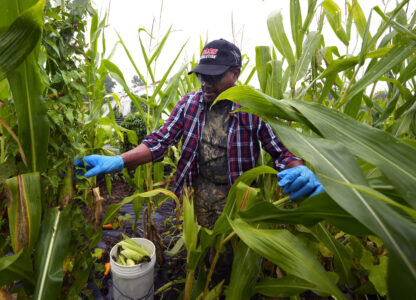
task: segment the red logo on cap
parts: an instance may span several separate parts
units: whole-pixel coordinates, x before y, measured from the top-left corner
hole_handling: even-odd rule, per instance
[[[204,51],[200,54],[203,55],[213,55],[217,54],[218,50],[218,49],[209,48],[209,49],[202,50]]]

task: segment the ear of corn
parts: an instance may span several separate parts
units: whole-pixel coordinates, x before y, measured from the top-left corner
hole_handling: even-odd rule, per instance
[[[123,235],[126,239],[118,243],[116,262],[122,265],[130,266],[150,261],[150,254],[143,247],[127,237]]]
[[[136,252],[143,256],[150,256],[150,255],[143,247],[131,240],[128,242],[126,240],[119,243],[123,248],[124,249],[128,249],[132,251]]]

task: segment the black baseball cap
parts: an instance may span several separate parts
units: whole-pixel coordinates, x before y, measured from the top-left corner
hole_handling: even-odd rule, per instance
[[[232,67],[241,67],[241,53],[237,46],[232,43],[222,39],[209,42],[202,50],[200,60],[198,65],[187,74],[197,73],[205,75],[219,75],[224,73]]]

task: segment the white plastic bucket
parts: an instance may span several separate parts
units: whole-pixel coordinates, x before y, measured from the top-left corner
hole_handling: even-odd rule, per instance
[[[154,293],[154,268],[156,257],[156,250],[154,244],[149,240],[142,238],[132,238],[132,240],[144,247],[151,255],[151,261],[132,266],[126,266],[118,264],[113,260],[113,256],[116,257],[117,251],[117,244],[110,250],[110,263],[113,285],[113,300],[137,300],[141,299],[152,300]]]

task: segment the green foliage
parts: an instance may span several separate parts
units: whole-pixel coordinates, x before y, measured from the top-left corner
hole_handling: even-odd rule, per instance
[[[308,15],[303,22],[300,12],[300,1],[292,0],[290,10],[292,34],[286,33],[283,22],[284,11],[270,13],[267,24],[275,49],[264,46],[256,47],[256,60],[261,92],[245,86],[238,86],[224,92],[216,101],[227,99],[241,104],[244,110],[258,115],[268,122],[290,151],[305,159],[309,166],[314,170],[327,192],[299,202],[292,202],[285,198],[271,200],[269,193],[254,190],[249,186],[257,176],[272,173],[270,168],[260,167],[245,173],[232,186],[222,215],[208,236],[202,229],[194,241],[197,245],[191,252],[199,263],[189,260],[188,264],[192,270],[201,266],[205,251],[210,246],[221,252],[221,245],[229,241],[235,246],[238,238],[248,247],[236,251],[227,298],[247,299],[255,293],[271,296],[298,297],[307,289],[321,296],[331,295],[339,300],[345,298],[345,291],[358,298],[361,294],[385,296],[392,299],[412,298],[412,286],[416,279],[416,262],[414,258],[416,239],[414,191],[416,184],[415,148],[408,145],[407,141],[414,141],[414,111],[411,107],[416,99],[414,41],[415,17],[406,15],[404,8],[408,1],[402,1],[391,13],[377,7],[373,10],[382,17],[378,32],[370,33],[371,14],[367,21],[357,1],[348,2],[346,20],[342,20],[341,10],[333,0],[324,1],[316,8],[317,1],[308,1]],[[356,47],[360,53],[344,53],[342,47],[326,46],[322,33],[324,17],[342,44],[349,46],[352,41],[351,30],[354,25],[361,44]],[[260,275],[240,271],[255,261],[248,248],[275,264],[271,274],[278,273],[278,279],[266,276],[264,268],[260,274],[266,277],[253,287],[251,283]],[[308,31],[312,15],[322,9],[317,33]],[[262,178],[259,188],[270,188],[270,182]],[[283,58],[275,58],[276,49]],[[292,51],[291,35],[296,49]],[[289,82],[290,91],[285,90]],[[402,115],[406,110],[407,118]]]
[[[7,285],[7,289],[14,290],[19,283],[19,288],[35,299],[52,299],[79,296],[90,274],[87,270],[92,266],[90,249],[95,246],[94,242],[100,234],[85,217],[78,206],[88,204],[88,198],[74,200],[72,164],[75,158],[85,152],[83,144],[84,102],[88,84],[82,66],[88,58],[84,51],[86,45],[84,39],[88,14],[93,11],[89,1],[63,1],[57,7],[47,2],[44,10],[45,1],[20,0],[13,2],[1,2],[1,6],[7,5],[7,17],[1,18],[2,28],[22,19],[29,18],[43,29],[42,39],[34,45],[30,40],[16,40],[21,46],[22,51],[31,45],[31,52],[20,65],[9,65],[7,72],[7,81],[1,81],[0,130],[1,135],[0,154],[1,181],[7,182],[7,186],[10,202],[6,201],[4,193],[0,193],[1,203],[9,203],[9,220],[10,230],[5,229],[3,215],[0,216],[2,249],[2,255],[14,251],[13,259],[2,258],[0,287]],[[70,294],[62,293],[61,286],[70,282],[75,282],[69,289]],[[21,59],[21,52],[17,51],[11,62]],[[81,179],[78,183],[80,187],[91,187]],[[42,171],[39,173],[28,173],[32,170]],[[19,280],[23,280],[23,290]],[[61,178],[63,171],[67,176]],[[85,239],[92,241],[85,244]],[[28,162],[25,167],[25,156]],[[13,132],[19,132],[18,137]]]
[[[184,293],[184,299],[217,297],[224,294],[227,299],[248,299],[257,293],[268,296],[297,297],[306,291],[343,300],[345,291],[356,297],[375,294],[393,299],[409,299],[416,279],[415,175],[416,95],[415,16],[407,16],[407,0],[400,2],[392,12],[375,6],[367,20],[357,0],[347,1],[345,21],[335,0],[308,0],[307,16],[302,16],[301,7],[306,1],[290,0],[290,34],[283,25],[283,17],[287,12],[277,11],[270,14],[267,24],[274,47],[260,46],[256,47],[256,68],[261,92],[242,85],[226,91],[221,97],[237,102],[269,123],[292,152],[304,158],[323,184],[327,192],[298,202],[281,197],[276,187],[275,170],[262,166],[245,173],[232,186],[223,213],[212,230],[200,227],[195,220],[191,196],[185,192],[183,203],[183,235],[174,251],[183,244],[187,250],[187,274]],[[58,6],[49,1],[19,0],[0,2],[1,19],[0,51],[0,181],[6,183],[0,190],[0,288],[20,289],[19,295],[40,299],[74,298],[91,295],[84,288],[95,262],[91,251],[101,239],[100,220],[88,220],[83,213],[96,209],[90,189],[95,186],[95,179],[78,179],[78,192],[73,191],[72,161],[86,153],[109,153],[103,145],[122,143],[124,152],[140,142],[145,134],[159,127],[182,95],[199,87],[197,79],[186,74],[187,66],[182,66],[175,74],[171,73],[182,50],[182,46],[164,74],[158,76],[156,68],[172,29],[159,36],[154,47],[155,33],[139,28],[139,42],[147,70],[139,70],[121,37],[119,41],[137,73],[131,83],[145,87],[146,93],[138,97],[132,93],[120,69],[110,61],[111,55],[106,55],[104,35],[106,17],[100,19],[87,0],[62,1]],[[137,189],[135,194],[108,208],[102,222],[107,223],[115,219],[124,204],[133,202],[137,223],[142,207],[146,202],[146,237],[158,242],[157,233],[152,226],[152,209],[171,197],[180,209],[179,199],[165,188],[155,188],[155,183],[165,184],[164,164],[174,165],[180,149],[173,148],[174,155],[167,156],[163,162],[138,167],[132,178],[124,171],[127,181]],[[219,255],[229,242],[235,252],[230,282],[224,293],[222,283],[210,290],[210,284]],[[110,106],[110,97],[120,106],[120,98],[111,92],[115,79],[131,99],[137,112],[127,117],[119,127],[116,123],[117,111]],[[323,26],[333,31],[343,46],[337,47],[324,39]],[[211,248],[217,253],[209,270],[204,270],[205,260]],[[370,25],[375,15],[381,17],[377,32],[371,32]],[[310,23],[321,10],[317,31],[310,31]],[[351,50],[353,28],[358,38],[357,52]],[[91,16],[90,36],[86,38],[87,20]],[[109,105],[109,115],[102,117],[103,105]],[[258,179],[258,189],[251,186],[254,179]],[[8,201],[2,192],[5,186],[8,193]],[[102,40],[104,46],[101,53],[98,46]]]
[[[138,138],[138,143],[139,143],[143,140],[146,135],[146,126],[145,122],[139,113],[134,113],[126,116],[122,122],[121,122],[120,126],[124,127],[123,128],[131,130],[135,132]],[[127,137],[127,133],[123,133],[124,135],[124,142],[122,142],[120,149],[121,152],[125,152],[130,150],[136,146],[138,145],[136,144],[131,144]]]

